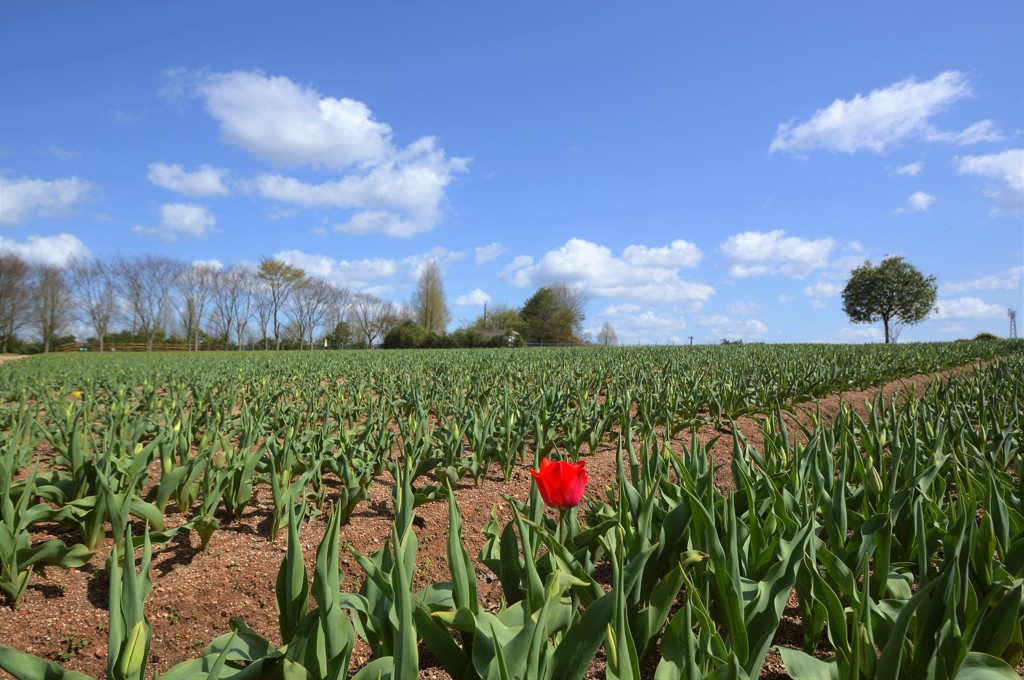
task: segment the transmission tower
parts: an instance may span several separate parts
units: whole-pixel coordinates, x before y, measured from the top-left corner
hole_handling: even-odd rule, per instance
[[[1008,314],[1010,321],[1010,327],[1009,338],[1013,339],[1017,338],[1016,317],[1016,310],[1012,307],[1008,309]]]

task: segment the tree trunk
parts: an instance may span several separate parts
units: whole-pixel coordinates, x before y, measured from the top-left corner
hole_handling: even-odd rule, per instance
[[[883,321],[885,338],[885,344],[889,344],[890,340],[889,317],[883,317]]]

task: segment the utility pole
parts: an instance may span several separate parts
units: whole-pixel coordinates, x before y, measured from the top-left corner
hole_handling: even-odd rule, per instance
[[[1012,307],[1008,309],[1008,314],[1010,321],[1010,328],[1009,339],[1017,339],[1016,316],[1016,310]]]

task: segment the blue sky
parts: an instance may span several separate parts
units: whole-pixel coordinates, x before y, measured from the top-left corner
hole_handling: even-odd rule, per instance
[[[938,309],[927,322],[903,330],[900,341],[951,340],[984,331],[1007,335],[1007,307],[1024,308],[1024,3],[1006,2],[813,3],[403,2],[6,3],[0,18],[0,247],[38,261],[62,262],[72,255],[148,252],[225,264],[276,256],[354,290],[366,290],[399,302],[410,299],[420,267],[432,259],[441,265],[454,328],[479,316],[484,302],[518,306],[540,286],[559,281],[581,288],[588,300],[585,328],[595,335],[607,320],[623,343],[717,343],[723,338],[773,342],[878,342],[881,325],[849,325],[838,295],[853,265],[900,254],[940,284]]]

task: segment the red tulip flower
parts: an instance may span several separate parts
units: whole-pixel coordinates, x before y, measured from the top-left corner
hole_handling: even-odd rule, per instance
[[[530,471],[536,481],[541,497],[546,505],[563,509],[572,508],[579,504],[583,496],[588,477],[585,467],[585,461],[574,463],[562,461],[554,462],[546,458],[541,460],[539,472],[534,470]]]

